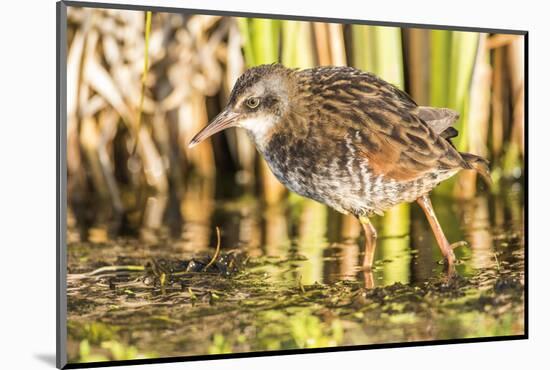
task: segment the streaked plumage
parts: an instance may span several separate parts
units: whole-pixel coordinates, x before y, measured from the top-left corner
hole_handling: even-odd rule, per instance
[[[292,191],[325,204],[343,213],[350,213],[363,220],[374,213],[380,214],[398,203],[415,201],[427,194],[442,181],[452,176],[462,169],[475,169],[488,177],[486,161],[474,155],[458,152],[449,140],[459,133],[451,126],[459,116],[450,109],[418,106],[407,94],[372,74],[349,67],[323,67],[301,70],[288,69],[280,65],[265,65],[248,70],[237,80],[224,113],[191,141],[193,145],[225,127],[237,126],[245,128],[277,178]]]

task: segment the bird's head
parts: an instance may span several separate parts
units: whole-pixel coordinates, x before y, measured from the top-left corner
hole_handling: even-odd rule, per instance
[[[259,145],[266,139],[288,111],[290,100],[289,96],[292,92],[292,75],[293,71],[279,64],[265,65],[252,68],[246,71],[236,82],[231,93],[228,104],[222,112],[190,140],[189,147],[193,147],[214,134],[231,127],[240,127],[246,129]]]

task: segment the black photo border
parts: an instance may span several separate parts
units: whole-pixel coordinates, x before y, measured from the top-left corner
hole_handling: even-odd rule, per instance
[[[522,30],[470,27],[430,24],[424,24],[306,16],[213,10],[155,6],[75,1],[58,1],[56,5],[56,39],[57,43],[56,64],[56,188],[56,294],[56,367],[62,369],[86,368],[211,360],[331,352],[366,350],[370,349],[393,348],[504,341],[528,339],[528,285],[528,158],[529,154],[528,141],[528,39],[529,31]],[[81,363],[68,363],[66,347],[67,335],[67,259],[66,226],[67,197],[66,188],[67,180],[66,143],[67,106],[66,102],[67,64],[67,7],[78,7],[191,14],[212,15],[321,22],[383,26],[490,33],[511,34],[524,36],[524,162],[524,240],[525,256],[524,269],[525,273],[524,334],[520,335],[434,340],[418,342],[402,342],[303,349],[247,352],[224,354],[180,356],[151,359],[143,359]]]

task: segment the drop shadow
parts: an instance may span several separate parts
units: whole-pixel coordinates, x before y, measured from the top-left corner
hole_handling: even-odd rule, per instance
[[[56,366],[56,355],[54,354],[49,353],[47,354],[34,354],[34,357],[39,360],[48,365],[55,368]]]

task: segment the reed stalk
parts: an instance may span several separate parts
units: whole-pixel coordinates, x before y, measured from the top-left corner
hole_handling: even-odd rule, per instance
[[[468,123],[469,107],[470,102],[468,92],[470,87],[478,48],[479,34],[471,32],[445,31],[437,30],[431,32],[431,99],[431,106],[452,108],[461,115],[454,127],[461,133],[455,143],[459,151],[468,151],[469,127]],[[446,181],[434,190],[439,194],[450,196],[455,188],[456,177]],[[455,195],[462,196],[459,191],[455,191]]]
[[[142,120],[144,101],[146,86],[147,76],[149,68],[149,42],[151,30],[151,24],[152,12],[147,10],[146,15],[144,37],[145,38],[144,45],[144,59],[142,76],[141,81],[141,85],[140,98],[138,108],[136,121],[135,136],[135,142],[133,150],[131,155],[135,155],[138,146],[139,140],[139,133],[141,130]]]
[[[292,68],[312,68],[315,64],[313,50],[311,22],[284,21],[282,23],[282,63],[286,66]]]
[[[418,105],[430,105],[430,84],[431,80],[430,75],[430,31],[423,29],[403,29],[405,52],[406,56],[404,68],[407,70],[407,84],[410,95]]]
[[[522,171],[521,160],[524,150],[524,97],[524,42],[522,37],[517,37],[512,39],[508,46],[507,60],[509,68],[510,88],[510,94],[512,102],[511,120],[512,119],[509,141],[509,149],[504,157],[503,168],[504,175],[510,177],[517,177]]]
[[[431,55],[430,64],[431,68],[430,75],[430,105],[436,107],[448,107],[449,101],[449,88],[451,59],[451,45],[452,35],[450,31],[435,30],[430,32],[431,42]]]
[[[465,136],[466,145],[469,152],[486,158],[488,152],[487,147],[487,143],[489,127],[491,82],[491,69],[489,57],[489,50],[487,47],[487,34],[480,34],[476,56],[473,68],[472,77],[468,92],[468,115],[465,120],[470,128],[461,134]],[[454,190],[455,196],[469,199],[474,197],[476,193],[476,185],[477,173],[474,171],[461,171],[458,176],[458,180]]]

